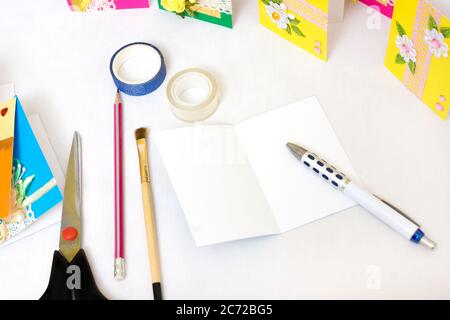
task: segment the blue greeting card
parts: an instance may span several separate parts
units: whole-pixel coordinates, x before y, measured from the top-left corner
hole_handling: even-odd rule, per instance
[[[0,219],[0,243],[4,242],[22,231],[56,205],[62,200],[62,195],[57,185],[56,180],[40,147],[18,98],[16,97],[14,136],[13,159],[11,181],[10,210],[10,214],[7,218]]]

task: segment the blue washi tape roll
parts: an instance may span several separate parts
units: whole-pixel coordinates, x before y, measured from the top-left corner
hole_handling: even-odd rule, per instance
[[[148,94],[154,91],[160,87],[164,81],[166,76],[166,68],[163,56],[159,49],[149,43],[139,42],[128,44],[119,49],[112,57],[110,63],[110,71],[115,84],[120,91],[131,96],[140,96]]]

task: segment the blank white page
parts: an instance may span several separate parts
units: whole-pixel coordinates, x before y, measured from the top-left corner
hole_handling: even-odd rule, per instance
[[[316,176],[299,162],[286,147],[287,142],[299,144],[322,157],[352,178],[356,177],[350,162],[316,98],[309,98],[264,114],[243,122],[235,126],[237,136],[259,181],[261,187],[276,219],[283,232],[311,222],[355,205],[353,201],[349,200],[344,194],[336,190]]]
[[[280,230],[255,176],[239,143],[236,139],[234,128],[230,126],[196,126],[176,129],[155,133],[154,137],[160,154],[196,242],[200,246],[238,239],[279,233]]]

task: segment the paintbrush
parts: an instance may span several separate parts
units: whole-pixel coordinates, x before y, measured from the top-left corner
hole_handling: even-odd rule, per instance
[[[141,180],[142,196],[145,222],[147,241],[147,247],[151,272],[151,278],[153,285],[153,290],[154,300],[162,300],[161,280],[160,261],[158,249],[158,245],[153,201],[150,176],[148,157],[147,132],[147,128],[140,128],[135,131],[136,142],[138,151],[140,171]]]

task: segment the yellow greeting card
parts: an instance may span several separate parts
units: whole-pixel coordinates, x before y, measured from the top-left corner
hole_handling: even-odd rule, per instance
[[[385,63],[386,67],[414,94],[444,120],[448,117],[450,103],[450,61],[449,54],[450,32],[450,20],[445,16],[427,0],[396,0]]]
[[[329,5],[329,0],[258,0],[259,4],[259,9],[260,23],[279,35],[323,60],[327,61],[327,36]],[[331,0],[340,2],[342,0]]]
[[[11,178],[13,159],[14,133],[15,115],[16,97],[0,104],[0,219],[8,216],[10,212],[10,200]]]

